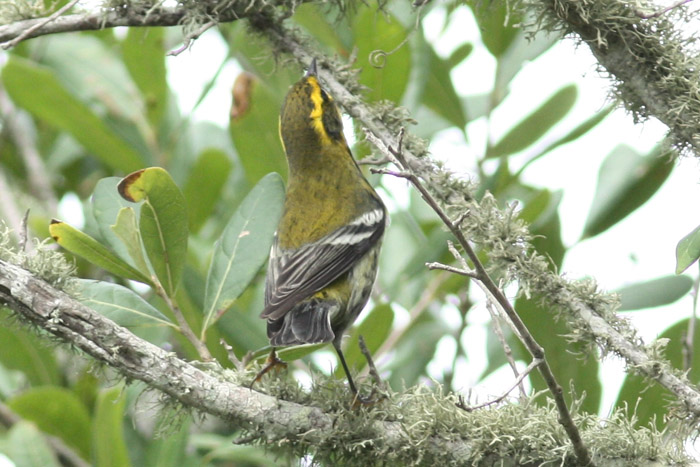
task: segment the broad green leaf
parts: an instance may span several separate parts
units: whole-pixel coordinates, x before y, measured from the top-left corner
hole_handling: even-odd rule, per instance
[[[146,252],[155,273],[168,295],[173,297],[178,286],[184,266],[187,249],[188,233],[187,207],[183,194],[166,171],[158,166],[134,172],[123,179],[118,186],[119,194],[129,201],[136,203],[143,201],[139,222],[139,227]]]
[[[464,43],[459,46],[455,48],[446,61],[448,68],[451,69],[458,65],[468,57],[471,53],[474,47],[472,43]]]
[[[87,409],[73,392],[67,389],[55,386],[46,386],[35,388],[31,388],[14,397],[7,402],[9,407],[16,413],[24,419],[32,421],[44,432],[58,437],[74,449],[85,459],[90,459],[90,416]]]
[[[458,128],[463,130],[467,123],[467,118],[462,106],[462,102],[455,89],[450,75],[451,67],[448,61],[439,57],[431,47],[428,47],[428,70],[422,100],[425,105],[437,114],[441,116]],[[467,52],[471,50],[471,46]]]
[[[484,2],[470,1],[469,5],[472,9],[480,29],[482,41],[492,55],[498,57],[504,53],[510,46],[513,41],[520,32],[514,25],[520,22],[520,15],[512,9],[507,2]]]
[[[176,327],[163,314],[130,289],[117,284],[101,281],[82,279],[75,279],[74,282],[79,288],[78,300],[107,318],[124,327],[148,326],[169,326]]]
[[[151,440],[147,447],[148,450],[145,465],[152,467],[161,467],[182,466],[186,466],[186,448],[191,446],[189,440],[190,438],[191,418],[188,417],[184,422],[179,422],[179,426],[177,430],[171,434]],[[208,465],[200,461],[196,465]]]
[[[673,303],[688,294],[692,288],[693,282],[691,278],[687,276],[669,275],[660,278],[628,285],[616,290],[615,293],[619,294],[621,303],[619,311],[626,311],[657,307]]]
[[[514,127],[497,143],[487,150],[486,157],[493,158],[515,153],[526,148],[535,142],[566,115],[574,105],[577,95],[577,87],[572,84],[562,88],[553,95],[537,109]]]
[[[597,112],[587,119],[578,125],[563,137],[552,143],[540,154],[543,155],[562,145],[566,144],[575,140],[582,136],[596,126],[606,117],[610,114],[615,107],[610,105]]]
[[[381,304],[372,309],[368,316],[357,326],[354,328],[350,337],[344,345],[343,354],[350,369],[359,371],[367,365],[366,359],[359,349],[359,336],[363,336],[366,345],[371,355],[376,351],[388,336],[392,328],[394,313],[389,304]],[[340,363],[336,368],[335,372],[336,376],[341,377],[344,375],[344,371]]]
[[[150,275],[150,271],[143,254],[142,242],[135,211],[132,207],[125,207],[120,210],[114,225],[111,226],[111,230],[117,235],[126,248],[128,256],[140,271]]]
[[[62,383],[62,378],[52,350],[47,348],[45,344],[39,339],[35,333],[31,333],[15,325],[5,325],[9,319],[5,312],[1,314],[3,324],[0,328],[0,362],[7,369],[22,372],[31,385],[35,386],[44,385],[57,385]]]
[[[680,274],[692,265],[700,256],[700,225],[691,232],[680,240],[676,248],[676,274]]]
[[[568,389],[572,383],[578,397],[585,393],[586,397],[582,402],[581,409],[587,413],[597,414],[599,409],[602,395],[602,386],[599,376],[599,362],[594,358],[582,359],[583,346],[577,343],[573,343],[566,337],[571,331],[561,320],[557,320],[548,310],[541,307],[539,298],[534,297],[529,300],[521,298],[516,301],[516,310],[535,339],[544,349],[547,360],[558,382],[564,389],[564,397],[569,405],[572,401],[571,393]],[[533,371],[529,377],[535,391],[542,391],[548,388],[538,371]],[[529,362],[532,358],[520,342],[513,350],[516,358]]]
[[[279,111],[282,101],[276,94],[261,81],[249,73],[244,73],[237,78],[234,87],[234,98],[236,102],[233,110],[229,128],[234,146],[245,171],[246,177],[251,185],[256,183],[267,174],[273,172],[279,173],[286,177],[287,165],[283,149],[279,137],[278,123],[279,119]]]
[[[120,385],[112,388],[103,390],[99,393],[96,404],[92,427],[92,440],[96,467],[127,467],[131,465],[125,440],[123,427],[126,401],[125,395]]]
[[[624,218],[648,200],[660,187],[670,174],[673,168],[673,162],[667,153],[663,153],[658,147],[645,156],[640,155],[629,147],[621,145],[611,152],[601,166],[595,195],[585,225],[582,238],[588,238],[596,235],[606,230]]]
[[[217,320],[231,305],[247,286],[267,259],[277,225],[282,212],[285,194],[284,185],[279,175],[274,173],[266,176],[255,186],[241,204],[230,220],[215,247],[212,261],[208,273],[205,294],[203,332]]]
[[[141,245],[140,239],[135,246],[131,237],[127,244],[123,237],[114,230],[114,226],[122,209],[127,208],[132,209],[137,219],[140,214],[140,205],[135,205],[125,200],[119,195],[117,187],[121,177],[108,177],[99,180],[95,186],[90,201],[90,205],[100,236],[116,254],[146,275],[150,275],[148,268],[144,269],[133,259],[129,250]]]
[[[122,43],[122,52],[125,64],[134,82],[141,92],[145,104],[148,118],[153,127],[157,129],[164,115],[167,104],[168,94],[168,87],[166,76],[164,41],[164,28],[129,28],[126,37]]]
[[[330,47],[334,51],[342,56],[348,56],[348,50],[339,36],[344,30],[343,28],[337,28],[338,25],[328,20],[324,12],[325,6],[313,3],[300,4],[294,11],[293,20],[304,28],[317,39],[318,43]]]
[[[508,94],[511,81],[523,67],[523,65],[535,59],[561,39],[558,34],[551,34],[543,32],[532,37],[526,37],[526,34],[519,30],[506,50],[497,59],[496,75],[492,95],[492,106],[495,108]]]
[[[445,323],[436,319],[428,313],[423,313],[410,327],[400,339],[394,348],[395,355],[386,369],[391,370],[390,386],[394,388],[409,387],[415,384],[421,376],[425,376],[428,363],[433,359],[439,341],[450,332]]]
[[[210,148],[201,153],[190,170],[188,179],[183,189],[184,196],[188,203],[189,227],[190,232],[197,232],[213,212],[216,203],[220,198],[221,192],[228,178],[232,168],[232,163],[224,152],[218,149]]]
[[[33,423],[25,421],[19,421],[8,430],[7,437],[7,453],[14,467],[60,467],[63,465],[57,458],[53,450],[48,444],[45,436]]]
[[[627,407],[631,410],[636,408],[635,412],[637,425],[642,428],[655,420],[657,428],[662,429],[666,426],[666,416],[674,410],[673,401],[677,399],[666,389],[634,373],[629,373],[626,378],[621,388],[615,405],[619,408]],[[675,369],[684,369],[684,344],[688,329],[689,320],[685,319],[668,328],[656,340],[667,339],[664,356]],[[698,384],[700,380],[700,343],[696,332],[691,364],[687,377],[691,384]],[[659,321],[663,322],[663,316],[659,316]]]
[[[114,169],[127,172],[138,168],[143,164],[141,155],[110,128],[87,106],[66,90],[48,68],[42,67],[25,60],[12,56],[2,71],[2,79],[8,93],[16,104],[26,109],[36,117],[59,129],[69,133],[89,151],[106,165]]]
[[[374,9],[364,6],[357,14],[352,25],[358,57],[357,66],[361,69],[360,82],[371,90],[365,95],[369,99],[374,101],[386,99],[396,102],[400,102],[406,87],[411,69],[411,53],[408,41],[402,44],[408,33],[393,15],[386,13],[379,13]]]
[[[50,234],[59,245],[72,253],[85,259],[91,263],[96,265],[117,276],[149,284],[153,284],[150,279],[117,256],[96,240],[88,235],[63,222],[56,220],[52,220],[49,229]]]

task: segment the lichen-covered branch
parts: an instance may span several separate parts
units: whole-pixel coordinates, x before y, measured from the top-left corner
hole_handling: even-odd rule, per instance
[[[556,30],[575,34],[588,45],[601,66],[610,74],[614,82],[613,92],[636,119],[643,120],[653,116],[668,126],[671,137],[679,149],[692,151],[700,157],[700,72],[700,57],[691,37],[684,37],[679,25],[690,21],[686,6],[679,5],[664,14],[654,15],[658,5],[654,2],[630,2],[618,0],[521,0],[522,7],[539,19],[531,28],[536,29]]]
[[[422,180],[445,211],[455,219],[461,219],[460,226],[466,238],[489,253],[490,267],[506,273],[507,277],[518,282],[523,292],[537,296],[558,316],[566,316],[566,321],[581,341],[587,343],[593,350],[598,344],[604,352],[616,353],[627,362],[629,369],[657,382],[671,391],[696,418],[700,416],[700,391],[666,361],[659,358],[659,349],[653,345],[646,347],[630,324],[616,317],[617,299],[602,293],[592,281],[572,282],[552,272],[546,259],[535,252],[531,246],[529,232],[511,209],[501,210],[494,199],[488,194],[478,201],[472,196],[474,186],[442,168],[425,156],[425,144],[407,132],[402,153],[406,162],[406,168]],[[408,119],[404,111],[385,104],[370,106],[359,98],[354,76],[348,73],[330,73],[330,69],[341,69],[340,64],[314,54],[298,33],[280,24],[267,25],[261,30],[272,42],[275,48],[293,56],[304,67],[315,55],[319,64],[319,75],[338,103],[386,148],[395,144],[399,134]]]
[[[328,380],[309,394],[294,394],[287,386],[283,392],[289,397],[307,398],[300,404],[250,389],[241,383],[250,381],[254,372],[244,373],[225,371],[214,365],[198,366],[182,360],[175,355],[145,341],[81,304],[28,271],[0,259],[0,302],[25,320],[109,366],[127,378],[139,380],[160,391],[187,408],[217,416],[250,432],[248,439],[286,447],[298,453],[313,452],[316,460],[329,459],[349,465],[383,464],[412,465],[470,465],[478,459],[488,464],[502,461],[510,465],[522,464],[565,463],[572,460],[573,453],[563,432],[556,428],[556,412],[553,408],[511,404],[470,412],[456,409],[456,396],[446,396],[418,387],[403,394],[393,394],[386,400],[366,409],[349,410],[350,395]],[[602,424],[579,414],[575,422],[583,427],[582,436],[588,441],[616,439],[615,449],[596,449],[596,460],[607,465],[650,465],[653,459],[667,462],[684,460],[684,456],[672,440],[665,442],[661,433],[648,429],[636,430],[618,413],[616,423]],[[325,394],[322,387],[331,387]]]

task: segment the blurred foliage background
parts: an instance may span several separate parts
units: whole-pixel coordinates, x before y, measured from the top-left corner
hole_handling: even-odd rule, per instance
[[[265,323],[257,317],[262,309],[265,257],[272,231],[261,228],[249,249],[261,254],[238,274],[238,288],[220,312],[207,295],[211,265],[221,254],[231,216],[254,217],[244,205],[257,195],[254,213],[268,215],[280,204],[278,183],[267,176],[273,171],[286,178],[286,164],[277,131],[278,110],[287,89],[304,71],[275,57],[265,40],[251,34],[242,20],[210,30],[228,48],[218,72],[233,61],[246,71],[229,85],[235,98],[228,128],[192,117],[217,80],[218,71],[192,108],[180,107],[165,55],[180,45],[181,31],[163,28],[135,28],[54,35],[24,42],[1,58],[2,123],[0,137],[0,211],[7,225],[18,230],[21,216],[28,208],[30,234],[47,239],[50,219],[67,212],[80,229],[138,269],[122,242],[122,252],[108,227],[114,222],[117,181],[132,171],[152,166],[165,167],[186,200],[173,215],[186,217],[189,242],[182,259],[182,280],[174,296],[196,335],[205,335],[208,350],[223,367],[232,365],[219,341],[224,338],[239,358],[266,347]],[[526,182],[528,169],[566,151],[576,152],[585,135],[606,122],[612,108],[601,101],[598,111],[561,124],[579,99],[575,83],[537,95],[538,103],[515,118],[498,112],[520,70],[561,39],[542,35],[529,40],[517,26],[523,19],[503,3],[428,5],[418,18],[409,4],[392,0],[380,12],[374,3],[360,4],[342,14],[330,6],[303,3],[289,19],[316,40],[322,53],[354,61],[369,102],[390,100],[406,107],[418,123],[411,130],[435,145],[449,137],[458,149],[434,153],[435,158],[460,167],[503,205],[518,201],[518,216],[530,224],[537,250],[551,258],[553,268],[560,268],[571,246],[564,243],[559,208],[563,191]],[[28,422],[0,432],[0,451],[21,465],[57,465],[57,459],[37,430],[58,436],[88,462],[97,465],[268,465],[283,462],[258,448],[231,445],[232,435],[223,424],[186,418],[176,431],[160,429],[172,423],[141,384],[123,385],[118,377],[17,324],[6,310],[0,308],[0,400]],[[492,330],[482,295],[461,277],[425,268],[426,261],[454,262],[445,242],[450,238],[435,215],[402,181],[372,174],[364,168],[391,210],[392,223],[386,234],[374,296],[346,342],[348,362],[361,373],[367,369],[355,341],[363,334],[382,374],[394,390],[422,383],[462,392],[498,374],[501,389],[510,385],[504,351]],[[580,239],[592,238],[610,229],[650,199],[674,170],[673,157],[659,145],[641,151],[621,144],[605,157]],[[612,408],[602,404],[606,381],[597,355],[580,355],[564,336],[571,331],[538,306],[537,297],[517,297],[516,308],[546,353],[560,383],[591,413],[607,414]],[[123,322],[142,337],[192,360],[200,357],[190,342],[174,329],[172,312],[153,290],[111,273],[76,255],[77,276],[111,283],[85,286],[83,297],[150,310],[150,318]],[[620,290],[624,311],[670,304],[687,295],[696,282],[688,276],[661,275]],[[667,394],[631,376],[625,380],[614,406],[636,407],[637,424],[665,424]],[[490,55],[497,66],[489,91],[464,94],[454,72],[475,53]],[[660,337],[670,339],[666,356],[696,382],[700,375],[682,342],[688,331],[688,319],[658,327]],[[429,37],[439,37],[459,14],[474,17],[481,39],[456,41],[449,52],[437,51]],[[337,366],[328,348],[294,361],[290,372],[308,384],[310,372],[328,373]],[[372,157],[359,129],[346,118],[346,131],[357,158]],[[471,139],[473,128],[508,127],[499,138]],[[481,374],[464,374],[467,355],[483,355]],[[528,363],[528,354],[503,325],[516,360]],[[537,374],[528,383],[535,392],[546,388]],[[208,53],[197,45],[191,53]]]

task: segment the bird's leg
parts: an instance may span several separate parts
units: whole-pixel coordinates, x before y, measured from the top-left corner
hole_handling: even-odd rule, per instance
[[[273,347],[266,361],[266,365],[259,371],[255,378],[251,383],[249,387],[251,388],[256,383],[260,381],[263,376],[273,369],[279,369],[287,367],[287,363],[282,360],[278,358],[274,347]]]

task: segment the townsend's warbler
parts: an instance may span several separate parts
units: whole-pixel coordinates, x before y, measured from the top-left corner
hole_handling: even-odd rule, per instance
[[[387,219],[386,209],[377,194],[361,173],[344,138],[341,116],[333,100],[319,85],[315,59],[305,76],[290,88],[281,110],[280,133],[289,166],[289,176],[284,210],[271,251],[266,281],[265,304],[261,317],[267,320],[267,332],[273,349],[269,363],[256,380],[278,361],[274,352],[275,347],[313,343],[332,342],[347,376],[350,388],[356,396],[357,392],[341,349],[342,332],[353,323],[367,302],[376,277],[379,250]]]

